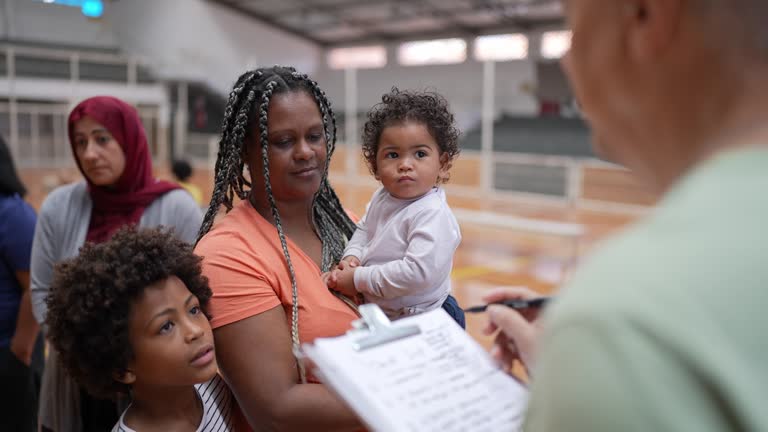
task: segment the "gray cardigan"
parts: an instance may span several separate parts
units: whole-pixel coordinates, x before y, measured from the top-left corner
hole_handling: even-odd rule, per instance
[[[33,241],[31,260],[31,297],[34,315],[39,323],[44,323],[47,308],[45,300],[52,282],[54,265],[59,262],[77,255],[86,238],[92,206],[92,202],[85,181],[59,187],[51,192],[43,203],[39,213]],[[174,228],[179,238],[191,243],[195,241],[202,219],[202,213],[192,197],[183,188],[169,192],[159,197],[146,208],[140,220],[139,227],[155,227],[161,225]]]

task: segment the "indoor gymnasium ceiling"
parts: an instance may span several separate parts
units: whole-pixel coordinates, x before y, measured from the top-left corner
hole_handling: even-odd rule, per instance
[[[209,0],[324,46],[333,46],[399,40],[408,40],[450,36],[469,36],[492,33],[522,31],[537,27],[559,25],[562,19],[560,0]]]

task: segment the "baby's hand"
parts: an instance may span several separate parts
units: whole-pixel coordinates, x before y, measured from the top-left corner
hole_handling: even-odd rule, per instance
[[[334,269],[321,275],[321,278],[328,288],[335,289],[337,290],[338,278],[342,270]]]
[[[354,277],[355,267],[348,266],[342,270],[334,270],[329,281],[329,287],[334,289],[351,298],[353,298],[358,295],[357,291],[354,284]],[[331,287],[330,283],[333,283],[333,287]]]
[[[353,273],[355,272],[352,270],[360,265],[360,260],[356,257],[350,255],[342,259],[334,270],[322,274],[321,278],[328,288],[339,291],[348,296],[353,297],[358,294],[354,287]],[[341,277],[344,277],[343,287],[339,282]]]
[[[360,266],[360,260],[356,257],[351,255],[345,257],[339,262],[338,266],[337,266],[339,270],[345,270],[347,267],[352,268]]]
[[[322,273],[321,278],[324,284],[330,288],[331,288],[330,283],[332,282],[330,281],[333,271],[329,271],[329,272]],[[334,281],[334,285],[335,287],[335,283]]]

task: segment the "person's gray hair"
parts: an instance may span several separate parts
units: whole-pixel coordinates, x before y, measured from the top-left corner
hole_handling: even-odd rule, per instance
[[[761,61],[768,61],[768,0],[695,0],[689,4],[703,15],[710,31],[713,42],[732,52],[736,50],[742,52],[751,58]]]

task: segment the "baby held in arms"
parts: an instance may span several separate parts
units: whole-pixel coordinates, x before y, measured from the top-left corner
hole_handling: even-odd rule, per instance
[[[459,152],[458,143],[459,133],[446,100],[437,93],[404,91],[393,88],[368,114],[363,135],[363,152],[372,173],[382,185],[374,194],[337,268],[323,275],[328,287],[352,297],[362,294],[366,302],[378,304],[391,320],[443,307],[464,328],[464,314],[451,293],[450,275],[455,251],[461,240],[460,228],[446,200],[445,190],[440,186],[447,181],[452,162]]]

